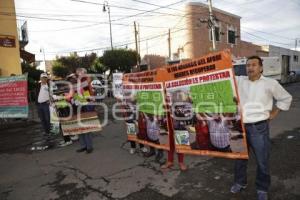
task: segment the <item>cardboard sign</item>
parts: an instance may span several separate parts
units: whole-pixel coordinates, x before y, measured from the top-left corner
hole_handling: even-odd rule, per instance
[[[123,95],[123,85],[122,81],[123,77],[123,73],[113,73],[113,81],[112,85],[113,93],[114,97],[118,99],[122,99]]]

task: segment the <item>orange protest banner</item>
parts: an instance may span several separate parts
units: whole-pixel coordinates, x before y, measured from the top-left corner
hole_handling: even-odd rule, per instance
[[[152,131],[151,126],[147,124],[150,121],[144,120],[139,121],[140,112],[155,116],[163,116],[163,120],[159,124],[160,129],[165,121],[165,130],[169,135],[172,134],[169,138],[170,142],[175,142],[175,150],[179,153],[198,155],[208,155],[218,157],[234,158],[248,159],[248,154],[245,133],[241,112],[239,108],[239,98],[236,86],[232,65],[231,54],[227,51],[217,52],[189,61],[173,65],[161,67],[154,70],[124,75],[124,93],[128,93],[131,98],[127,98],[129,103],[135,102],[136,116],[136,122],[127,124],[132,129],[134,134],[128,134],[128,139],[146,144],[150,143],[142,141],[136,135],[143,131],[141,127],[146,127],[145,132]],[[159,97],[154,95],[154,91],[159,91],[162,99],[160,102]],[[152,146],[161,148],[157,144]],[[144,106],[146,103],[153,105]],[[141,122],[145,124],[139,127]],[[167,141],[164,145],[170,144]]]
[[[163,82],[159,82],[159,77],[156,70],[151,70],[151,71],[129,74],[125,74],[123,78],[123,106],[125,113],[125,118],[127,129],[128,140],[133,141],[157,148],[162,149],[169,150],[169,130],[167,113],[165,107],[165,95]]]

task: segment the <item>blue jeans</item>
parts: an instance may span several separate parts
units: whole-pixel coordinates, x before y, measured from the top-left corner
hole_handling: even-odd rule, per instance
[[[50,116],[49,103],[40,103],[37,105],[38,111],[38,115],[40,119],[44,130],[47,136],[48,135],[50,134]]]
[[[90,149],[94,148],[92,146],[92,137],[91,133],[83,133],[85,134],[80,134],[79,137],[79,141],[82,149],[83,148]]]
[[[252,150],[254,154],[256,161],[257,166],[256,173],[256,189],[258,190],[267,192],[269,188],[271,180],[270,178],[269,167],[270,145],[269,130],[269,126],[268,121],[264,121],[256,124],[245,124],[246,133],[248,148]],[[248,160],[236,160],[235,167],[235,171],[234,182],[244,186],[247,184],[247,166]]]

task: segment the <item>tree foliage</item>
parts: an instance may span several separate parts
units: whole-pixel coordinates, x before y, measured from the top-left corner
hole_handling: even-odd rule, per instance
[[[101,63],[105,66],[110,70],[110,73],[112,73],[116,71],[125,72],[130,72],[133,66],[137,65],[137,57],[140,61],[140,58],[136,51],[124,49],[116,49],[112,50],[109,50],[105,51],[103,55],[100,59]]]
[[[36,66],[26,63],[27,62],[22,62],[21,65],[23,75],[24,73],[28,73],[28,88],[29,90],[33,90],[37,85],[38,82],[40,78],[40,74],[44,72],[43,71],[38,69],[36,69]]]
[[[91,71],[91,67],[92,69],[94,63],[97,58],[97,55],[94,53],[84,55],[86,56],[81,57],[76,54],[78,53],[73,53],[68,56],[64,56],[58,57],[56,59],[53,63],[53,74],[56,76],[63,77],[67,74],[73,73],[75,72],[77,68],[85,68],[89,71]]]
[[[89,73],[105,73],[108,69],[111,75],[114,71],[126,72],[130,72],[133,66],[137,65],[137,59],[141,60],[136,51],[124,49],[115,49],[113,50],[109,50],[105,51],[102,57],[97,57],[96,53],[86,54],[85,56],[81,57],[74,53],[73,53],[68,56],[57,57],[53,64],[52,70],[54,75],[60,77],[64,77],[68,74],[75,72],[77,68],[81,67],[86,68]]]
[[[60,65],[54,64],[52,68],[53,74],[58,77],[65,78],[69,73],[70,75],[70,70],[66,67]]]
[[[101,58],[99,57],[97,57],[94,61],[91,67],[88,71],[90,73],[95,73],[102,74],[104,73],[109,69],[101,63]]]

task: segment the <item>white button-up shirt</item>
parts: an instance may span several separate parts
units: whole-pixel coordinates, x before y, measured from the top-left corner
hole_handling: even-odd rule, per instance
[[[49,101],[49,89],[47,84],[43,85],[45,84],[41,84],[41,85],[38,97],[38,103],[43,103],[47,101]]]
[[[254,123],[260,121],[269,119],[270,115],[270,111],[272,110],[273,106],[273,97],[276,101],[276,107],[284,111],[289,109],[292,99],[292,97],[276,80],[262,76],[258,80],[252,81],[246,76],[236,76],[237,83],[241,106],[242,106],[243,120],[244,123]]]

